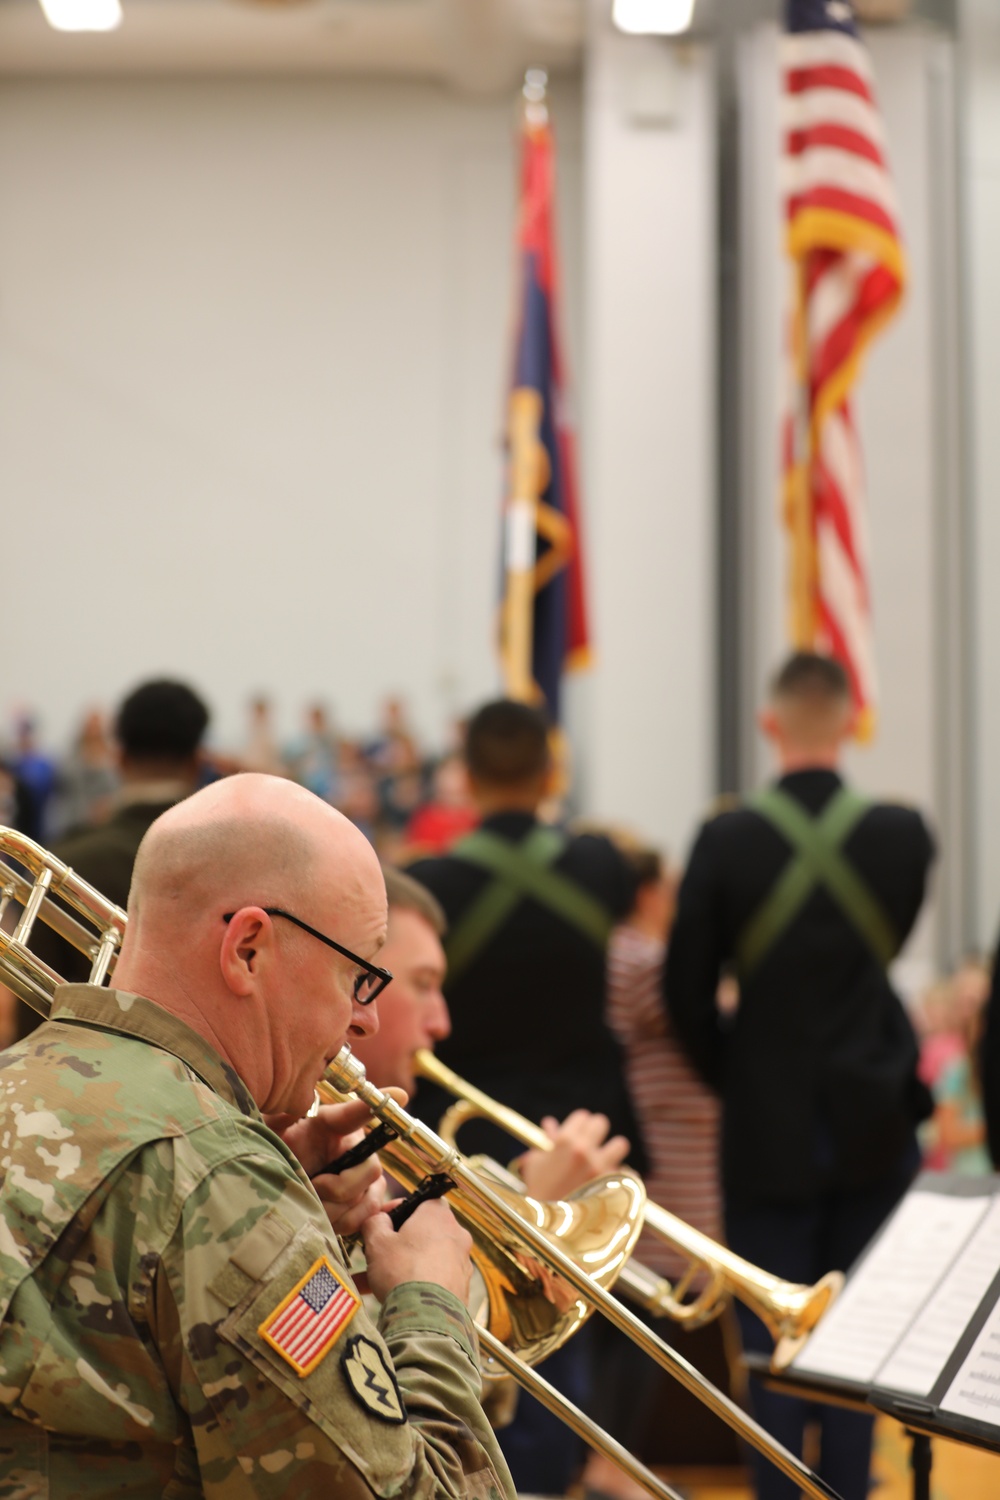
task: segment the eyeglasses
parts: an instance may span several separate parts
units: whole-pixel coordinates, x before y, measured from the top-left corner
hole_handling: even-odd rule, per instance
[[[359,1005],[366,1006],[372,1003],[394,977],[390,971],[372,964],[289,912],[279,908],[262,908],[268,916],[284,918],[348,959],[364,971],[354,979],[354,999]],[[236,913],[232,912],[223,915],[223,921],[230,922]]]

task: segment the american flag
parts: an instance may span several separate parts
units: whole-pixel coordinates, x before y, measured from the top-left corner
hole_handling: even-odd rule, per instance
[[[897,227],[897,207],[887,165],[883,130],[876,106],[871,65],[847,0],[789,0],[781,59],[784,82],[784,160],[787,194],[787,244],[793,267],[788,349],[789,397],[783,432],[783,499],[791,550],[791,637],[797,649],[824,651],[842,662],[850,677],[861,739],[874,732],[876,688],[869,581],[866,499],[862,457],[850,399],[868,344],[897,309],[905,285],[906,267]]]
[[[301,1376],[309,1373],[328,1350],[356,1311],[361,1302],[356,1293],[341,1281],[325,1258],[321,1258],[267,1319],[260,1325],[259,1333]]]

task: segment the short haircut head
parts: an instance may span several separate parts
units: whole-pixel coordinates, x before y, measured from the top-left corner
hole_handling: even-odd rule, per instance
[[[646,846],[622,850],[634,881],[636,890],[654,884],[662,879],[664,874],[664,858],[658,850]]]
[[[513,700],[503,699],[486,704],[469,721],[466,734],[465,759],[470,775],[479,782],[499,787],[519,785],[544,775],[551,764],[548,739],[549,727],[545,716],[539,709]]]
[[[135,759],[186,762],[196,753],[209,722],[209,713],[203,701],[192,689],[180,682],[163,679],[143,683],[128,695],[119,708],[115,726],[116,736],[123,752]]]
[[[390,866],[382,866],[390,918],[393,910],[406,910],[414,912],[428,923],[439,938],[443,936],[447,925],[444,911],[437,899],[429,890],[412,877]]]
[[[773,677],[771,684],[771,697],[774,702],[794,701],[819,708],[849,703],[851,698],[850,680],[842,664],[829,656],[802,651],[792,654]]]

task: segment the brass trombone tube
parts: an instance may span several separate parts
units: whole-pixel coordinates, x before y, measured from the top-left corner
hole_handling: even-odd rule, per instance
[[[325,1076],[339,1092],[353,1092],[366,1103],[373,1115],[396,1130],[398,1139],[392,1143],[392,1150],[407,1159],[421,1174],[446,1173],[455,1184],[456,1191],[447,1196],[461,1219],[497,1226],[516,1235],[550,1271],[554,1272],[648,1355],[815,1500],[841,1500],[836,1491],[771,1436],[677,1352],[657,1337],[636,1315],[596,1283],[575,1262],[530,1223],[516,1215],[453,1148],[368,1080],[363,1067],[345,1047],[327,1068]]]
[[[613,1462],[651,1494],[662,1500],[681,1500],[680,1496],[621,1444],[570,1401],[534,1369],[528,1367],[488,1330],[480,1327],[477,1331],[481,1349],[501,1366],[527,1391],[557,1417],[563,1421],[587,1444]]]
[[[0,887],[5,903],[13,896],[24,908],[12,938],[0,931],[0,954],[4,983],[43,1017],[48,1017],[54,987],[63,981],[60,976],[27,948],[33,923],[39,919],[92,960],[91,981],[100,984],[112,966],[125,929],[126,915],[67,865],[18,831],[0,827]],[[56,895],[92,925],[90,929],[50,899]],[[6,862],[13,858],[30,872],[30,879]],[[9,942],[19,944],[16,961],[9,956]]]
[[[777,1371],[785,1367],[844,1283],[842,1273],[830,1272],[812,1287],[788,1283],[754,1265],[649,1199],[644,1210],[644,1224],[662,1240],[710,1272],[709,1293],[702,1293],[696,1302],[684,1304],[678,1300],[668,1282],[639,1264],[633,1278],[627,1266],[618,1279],[621,1287],[644,1306],[692,1326],[709,1320],[720,1293],[726,1290],[736,1296],[762,1320],[777,1343],[771,1366]],[[551,1150],[553,1143],[541,1128],[467,1082],[426,1049],[421,1049],[414,1058],[416,1073],[456,1096],[456,1103],[447,1110],[439,1127],[443,1140],[453,1143],[461,1125],[476,1117],[486,1118],[530,1149]]]
[[[51,882],[51,871],[47,869],[41,872],[30,893],[22,911],[14,932],[14,941],[26,944],[33,924],[41,906],[47,895]]]
[[[50,894],[58,896],[101,931],[113,925],[124,928],[125,912],[116,906],[63,862],[30,839],[14,830],[2,828],[1,835],[4,859],[13,858],[32,872],[36,885],[46,868],[51,872]],[[22,879],[13,871],[4,869],[3,874]],[[43,919],[50,925],[57,926],[46,914]]]

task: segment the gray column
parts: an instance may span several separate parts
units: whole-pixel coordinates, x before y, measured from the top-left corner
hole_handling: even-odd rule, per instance
[[[585,331],[584,468],[597,661],[586,695],[587,802],[590,812],[635,826],[680,856],[712,792],[715,771],[714,520],[716,234],[715,229],[715,105],[711,54],[702,47],[620,36],[611,29],[605,4],[593,4],[587,50],[584,114]]]

